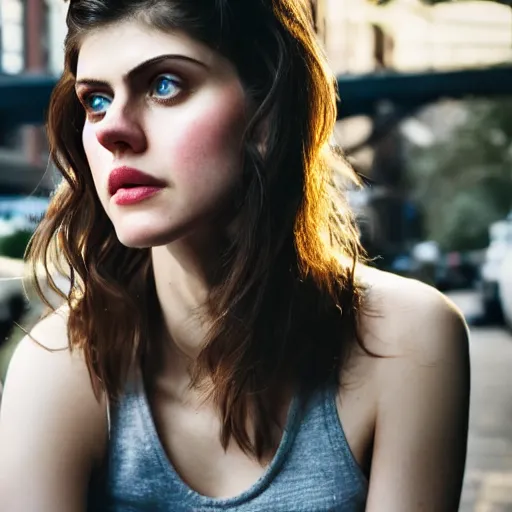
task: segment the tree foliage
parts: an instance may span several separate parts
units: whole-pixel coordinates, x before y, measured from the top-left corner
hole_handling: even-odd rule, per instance
[[[24,231],[18,231],[8,236],[0,237],[0,256],[4,256],[10,258],[21,259],[23,258],[29,241],[32,235],[32,232],[23,230]]]
[[[506,216],[512,209],[512,99],[470,101],[461,103],[466,112],[464,122],[455,127],[449,136],[428,147],[414,148],[409,155],[408,174],[412,193],[425,212],[427,237],[437,241],[444,250],[471,250],[485,247],[488,241],[488,224]]]

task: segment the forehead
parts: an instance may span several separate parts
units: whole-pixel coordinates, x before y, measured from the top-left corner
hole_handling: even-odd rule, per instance
[[[126,73],[140,63],[159,55],[166,54],[172,54],[183,55],[200,61],[209,66],[214,65],[218,57],[213,50],[181,31],[171,31],[165,32],[151,27],[143,22],[130,20],[110,25],[93,30],[82,39],[78,56],[77,69],[77,80],[83,78],[110,77]]]

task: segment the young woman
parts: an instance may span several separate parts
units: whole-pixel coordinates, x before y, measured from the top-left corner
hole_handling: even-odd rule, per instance
[[[315,38],[306,3],[293,0],[72,0],[69,8],[65,71],[52,97],[48,127],[52,156],[64,177],[31,244],[29,258],[35,265],[46,264],[49,280],[56,267],[68,272],[72,285],[64,306],[41,321],[20,345],[9,369],[0,418],[0,509],[6,512],[153,511],[369,511],[373,512],[456,511],[465,463],[469,385],[467,330],[459,312],[434,289],[365,267],[353,221],[344,200],[342,184],[354,176],[329,146],[336,115],[335,83]]]

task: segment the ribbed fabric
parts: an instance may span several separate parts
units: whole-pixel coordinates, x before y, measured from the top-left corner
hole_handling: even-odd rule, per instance
[[[335,390],[330,388],[314,394],[305,404],[297,397],[292,401],[281,443],[270,465],[260,479],[246,491],[234,498],[220,499],[203,496],[191,489],[179,476],[168,459],[158,437],[143,386],[140,382],[127,391],[122,401],[111,410],[111,425],[108,461],[105,473],[91,486],[89,512],[220,512],[224,511],[255,512],[354,512],[364,511],[368,485],[351,452],[338,417],[335,400]]]

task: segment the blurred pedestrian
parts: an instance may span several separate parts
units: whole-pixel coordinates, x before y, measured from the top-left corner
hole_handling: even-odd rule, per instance
[[[31,512],[211,510],[264,511],[455,511],[458,504],[465,460],[469,385],[467,330],[460,313],[436,291],[420,283],[370,269],[365,264],[353,220],[339,183],[357,179],[329,145],[336,118],[336,84],[313,32],[307,0],[118,0],[71,0],[68,18],[65,71],[51,99],[48,127],[52,157],[64,177],[30,247],[31,263],[64,261],[72,271],[67,304],[43,320],[21,344],[11,362],[0,419],[0,510]]]

